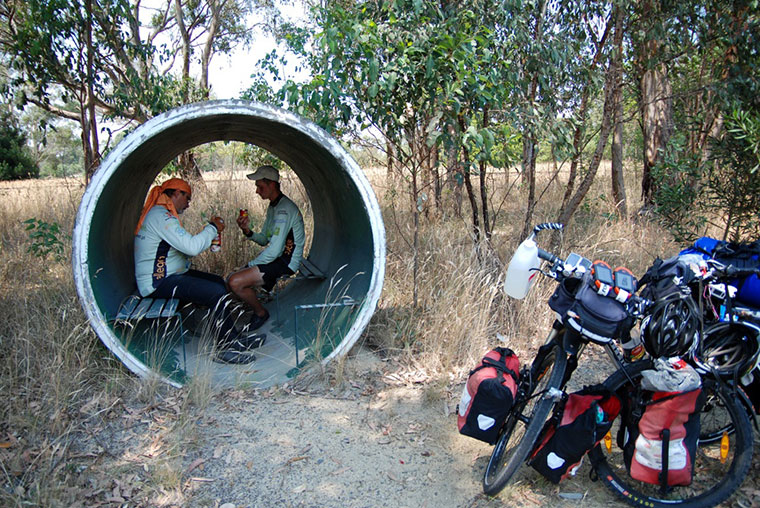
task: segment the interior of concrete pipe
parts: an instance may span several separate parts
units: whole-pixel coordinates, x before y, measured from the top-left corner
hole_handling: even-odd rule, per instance
[[[361,169],[336,140],[314,124],[287,111],[248,101],[213,101],[181,107],[149,120],[124,139],[106,158],[86,190],[78,212],[73,239],[73,267],[77,291],[90,322],[100,339],[129,369],[142,376],[155,374],[177,387],[193,376],[208,375],[214,384],[242,383],[262,387],[283,383],[305,365],[317,361],[327,362],[346,353],[360,336],[375,309],[381,291],[385,267],[385,233],[376,197]],[[268,150],[291,168],[304,187],[312,208],[313,230],[308,259],[326,275],[324,279],[295,279],[276,293],[276,298],[266,304],[272,317],[261,331],[267,333],[267,343],[256,351],[257,360],[244,366],[213,363],[206,334],[187,331],[187,314],[174,319],[146,319],[126,324],[114,319],[124,299],[135,292],[133,252],[134,229],[147,192],[161,170],[182,151],[207,143],[228,140],[253,144]]]

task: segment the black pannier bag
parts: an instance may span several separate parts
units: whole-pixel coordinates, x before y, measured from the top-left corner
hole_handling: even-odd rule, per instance
[[[492,444],[496,442],[500,430],[513,404],[516,391],[520,367],[518,358],[510,349],[498,347],[492,350],[486,354],[479,365],[471,371],[463,390],[461,400],[457,407],[459,433]]]
[[[552,418],[545,424],[537,445],[530,457],[529,464],[550,481],[556,484],[569,475],[582,459],[605,435],[610,429],[621,408],[620,399],[602,385],[594,385],[568,395],[566,401],[560,402],[555,408]]]

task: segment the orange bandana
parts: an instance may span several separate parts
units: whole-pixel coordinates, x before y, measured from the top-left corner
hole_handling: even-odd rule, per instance
[[[141,215],[135,230],[136,235],[139,231],[149,210],[157,205],[165,207],[171,214],[179,219],[179,216],[170,197],[163,192],[169,189],[182,191],[191,196],[191,187],[187,182],[179,178],[171,178],[161,185],[157,185],[152,188],[149,193],[141,213]]]

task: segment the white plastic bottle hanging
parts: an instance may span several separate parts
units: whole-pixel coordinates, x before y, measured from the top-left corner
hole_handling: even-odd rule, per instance
[[[534,239],[536,235],[532,235],[522,242],[515,252],[508,266],[506,277],[504,284],[504,290],[507,295],[517,299],[523,299],[529,291],[533,281],[537,274],[536,270],[540,265],[540,260],[538,256],[538,249]]]

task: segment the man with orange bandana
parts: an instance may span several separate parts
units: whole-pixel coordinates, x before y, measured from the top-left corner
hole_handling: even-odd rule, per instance
[[[218,216],[213,217],[200,233],[191,236],[180,224],[179,217],[189,206],[192,192],[188,183],[178,178],[172,178],[161,185],[154,186],[149,193],[136,229],[134,256],[136,279],[140,296],[158,298],[177,298],[181,301],[208,307],[219,322],[219,348],[229,350],[220,352],[216,359],[230,363],[248,363],[254,359],[253,355],[243,352],[247,347],[245,343],[256,338],[242,337],[236,330],[228,308],[230,303],[224,279],[217,275],[192,269],[190,258],[199,254],[209,248],[214,237],[225,229],[224,221]]]

